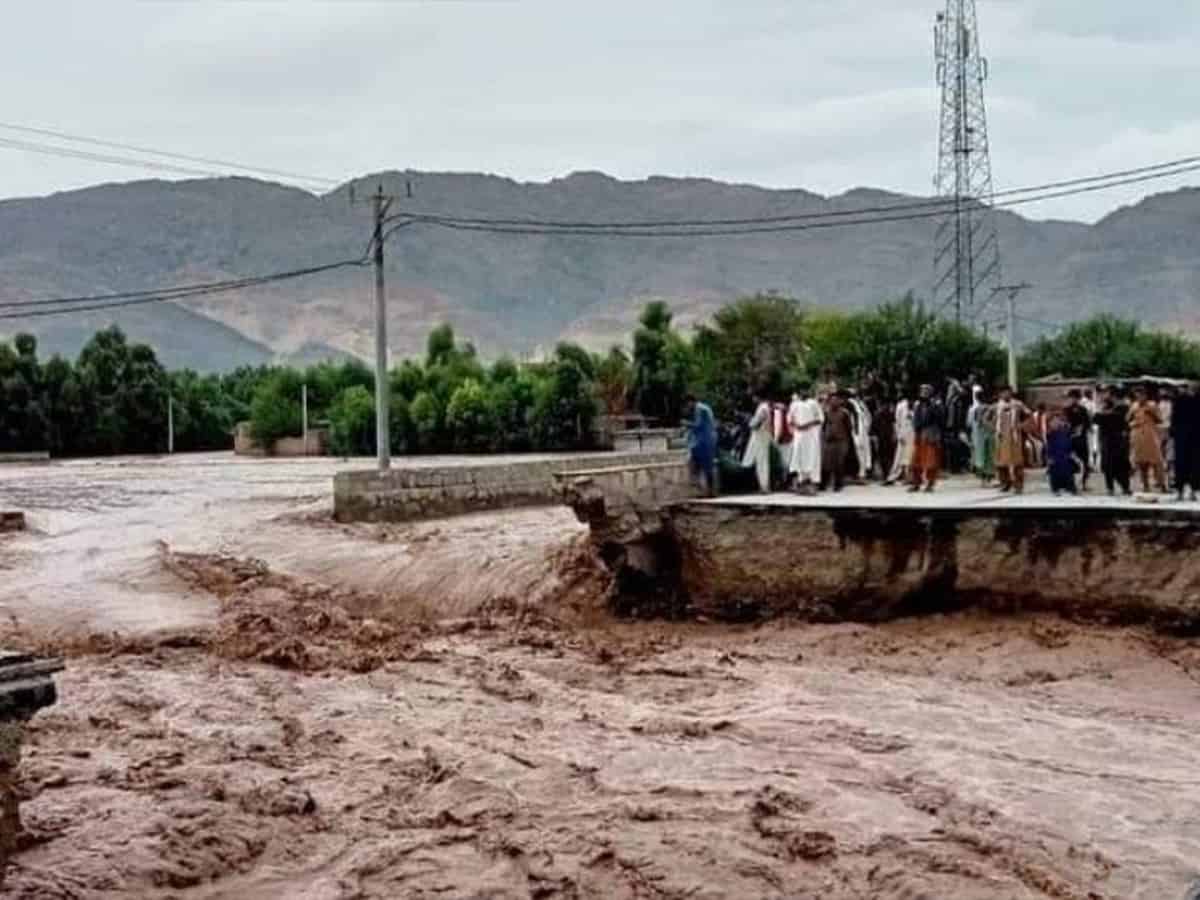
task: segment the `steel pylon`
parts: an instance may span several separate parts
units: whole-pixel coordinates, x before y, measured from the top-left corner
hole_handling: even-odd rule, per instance
[[[933,299],[937,312],[948,311],[952,306],[956,321],[975,320],[982,312],[1000,280],[1000,258],[993,202],[993,189],[983,85],[988,77],[988,61],[981,55],[975,0],[946,0],[945,10],[937,14],[935,24],[936,77],[941,91],[938,161],[935,183],[937,197],[945,203],[945,214],[939,217],[935,234]]]

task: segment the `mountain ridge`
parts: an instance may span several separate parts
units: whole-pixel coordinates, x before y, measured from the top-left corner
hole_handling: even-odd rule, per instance
[[[261,274],[361,256],[371,232],[366,195],[381,183],[403,209],[485,218],[591,221],[752,218],[819,213],[927,200],[863,185],[828,197],[801,188],[778,189],[693,177],[652,176],[632,182],[589,170],[541,182],[522,182],[498,174],[391,171],[356,178],[324,194],[246,177],[112,183],[42,197],[0,200],[0,295],[4,301],[134,290]],[[489,354],[533,352],[566,335],[599,348],[626,337],[642,301],[650,297],[669,300],[685,322],[695,322],[737,295],[772,289],[814,304],[854,310],[911,292],[928,297],[935,220],[930,218],[727,238],[661,238],[495,235],[414,226],[398,233],[386,250],[392,354],[419,353],[430,326],[448,320]],[[1113,211],[1095,223],[1028,219],[1007,208],[996,212],[1006,278],[1032,282],[1035,289],[1022,297],[1024,315],[1041,320],[1071,320],[1098,312],[1137,313],[1150,324],[1190,330],[1200,326],[1200,187],[1154,194]],[[73,316],[4,320],[0,332],[33,331],[48,352],[75,353],[91,331],[112,321],[159,349],[165,362],[204,370],[312,354],[314,348],[370,356],[373,319],[371,272],[368,267],[175,304],[154,304]]]

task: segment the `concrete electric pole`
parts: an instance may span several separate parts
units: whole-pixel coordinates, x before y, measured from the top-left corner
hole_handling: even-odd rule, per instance
[[[993,294],[1002,292],[1007,294],[1007,313],[1006,338],[1008,382],[1014,392],[1018,390],[1018,376],[1016,356],[1016,299],[1020,292],[1030,289],[1032,285],[1028,283],[1007,285],[998,285],[993,290]]]
[[[390,468],[390,436],[389,421],[390,387],[388,373],[388,350],[386,316],[386,300],[384,272],[383,222],[391,203],[391,198],[385,198],[381,184],[373,197],[374,227],[375,317],[375,381],[377,464],[380,472]]]
[[[306,458],[309,454],[309,438],[308,415],[307,384],[303,382],[301,395],[302,409],[302,430],[303,454]]]
[[[173,396],[168,394],[168,431],[167,452],[169,455],[174,453],[174,435],[173,412]]]

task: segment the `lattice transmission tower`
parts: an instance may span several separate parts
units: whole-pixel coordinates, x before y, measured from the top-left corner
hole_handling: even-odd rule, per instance
[[[939,218],[936,231],[933,300],[938,312],[953,307],[956,322],[981,315],[1000,280],[1000,257],[993,206],[993,190],[983,86],[988,76],[988,62],[980,53],[975,0],[946,0],[945,10],[937,14],[935,25],[936,76],[941,92],[939,150],[935,184],[938,198],[946,201],[947,215]]]

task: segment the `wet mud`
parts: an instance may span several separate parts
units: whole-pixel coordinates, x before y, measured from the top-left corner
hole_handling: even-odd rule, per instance
[[[25,591],[47,569],[44,547],[68,542],[52,513],[32,511],[43,531],[0,545],[16,576],[5,591],[4,641],[68,653],[59,704],[33,720],[21,770],[24,829],[5,895],[23,898],[909,898],[1182,898],[1200,873],[1200,649],[1194,640],[1033,615],[962,612],[878,624],[627,622],[610,616],[604,570],[561,510],[535,510],[385,530],[334,527],[321,515],[316,479],[296,474],[280,498],[226,506],[226,529],[205,535],[182,496],[175,512],[128,505],[126,516],[156,521],[98,564],[152,586],[162,617],[148,628],[121,603],[84,615],[52,615]],[[225,484],[234,470],[214,465],[211,477]],[[147,470],[132,467],[129,477],[146,488]],[[358,549],[366,572],[345,568]]]

